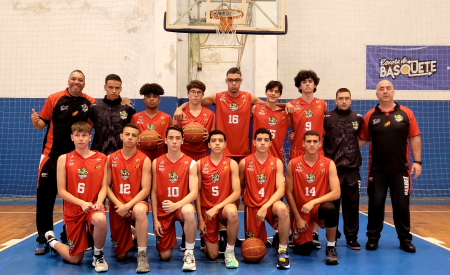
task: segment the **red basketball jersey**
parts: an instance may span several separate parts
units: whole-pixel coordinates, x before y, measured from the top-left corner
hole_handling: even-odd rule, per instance
[[[132,123],[136,124],[139,128],[141,132],[148,130],[154,130],[160,134],[164,139],[166,136],[166,131],[172,123],[172,117],[168,114],[161,111],[156,115],[152,118],[149,117],[144,110],[144,111],[134,114],[132,118]],[[143,150],[142,152],[147,155],[150,159],[152,161],[158,157],[163,155],[167,153],[167,146],[164,144],[158,148],[154,150]]]
[[[181,200],[189,194],[189,172],[194,162],[191,158],[184,154],[178,161],[172,162],[165,153],[164,155],[156,159],[156,177],[157,187],[158,209],[158,217],[164,217],[173,213],[166,213],[162,208],[162,201],[169,200],[173,202],[177,202]]]
[[[208,108],[202,107],[202,110],[196,118],[190,111],[189,105],[183,110],[186,116],[182,121],[178,121],[178,125],[182,127],[192,122],[196,122],[202,124],[208,131],[208,133],[212,131],[212,129],[214,122],[215,115],[213,111],[209,110]],[[189,151],[194,152],[203,152],[209,150],[208,145],[206,141],[198,143],[191,143],[184,141],[182,148]]]
[[[299,156],[305,153],[306,151],[302,144],[303,143],[304,135],[307,131],[313,130],[318,132],[322,138],[324,134],[324,117],[326,110],[326,102],[323,100],[315,98],[311,103],[308,103],[301,98],[297,99],[293,100],[290,103],[294,105],[296,111],[292,114],[290,114],[293,130],[295,133],[295,137],[292,143],[291,154],[291,159]]]
[[[112,183],[111,188],[114,194],[121,203],[125,204],[132,200],[141,190],[142,170],[146,156],[145,154],[138,150],[135,155],[128,159],[124,157],[121,149],[113,153],[109,156],[110,160],[111,175]]]
[[[272,144],[269,149],[269,153],[279,159],[284,163],[284,143],[289,127],[289,119],[288,115],[284,109],[273,110],[267,106],[262,104],[256,104],[253,115],[253,131],[252,138],[257,129],[261,128],[265,128],[269,129],[272,134]],[[256,152],[256,148],[253,144],[253,152]]]
[[[296,203],[297,209],[301,209],[304,204],[314,199],[322,196],[330,192],[329,183],[329,168],[331,160],[321,155],[315,164],[311,168],[304,159],[304,155],[301,156],[291,160],[291,166],[294,183],[293,193]]]
[[[216,93],[216,112],[217,116],[216,121],[216,129],[222,130],[226,135],[229,141],[224,152],[226,156],[246,156],[250,153],[249,144],[249,135],[252,101],[252,97],[250,93],[242,91],[240,91],[238,97],[230,97],[227,92]]]
[[[231,158],[227,157],[224,157],[217,166],[212,162],[210,156],[200,159],[201,167],[200,166],[202,178],[201,179],[201,206],[207,208],[211,208],[225,200],[232,193],[231,174]]]
[[[95,151],[95,154],[87,158],[83,158],[76,150],[66,154],[66,163],[65,167],[66,171],[66,188],[69,193],[82,200],[94,203],[97,199],[98,194],[102,187],[102,182],[104,175],[104,170],[106,165],[107,157],[102,153]],[[64,215],[68,217],[72,217],[82,212],[81,207],[65,200],[64,205]]]
[[[245,168],[244,172],[245,174],[246,186],[245,191],[243,197],[243,201],[246,206],[251,207],[260,207],[267,202],[276,191],[277,158],[270,155],[264,163],[260,164],[256,158],[255,154],[252,154],[245,158]]]

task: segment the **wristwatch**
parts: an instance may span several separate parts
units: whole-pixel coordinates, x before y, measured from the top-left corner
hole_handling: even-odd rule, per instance
[[[413,162],[421,165],[422,165],[422,161],[415,161]]]

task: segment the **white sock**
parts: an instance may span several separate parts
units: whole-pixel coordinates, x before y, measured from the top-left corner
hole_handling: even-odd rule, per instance
[[[281,245],[280,243],[279,248],[280,249],[286,249],[287,251],[287,245]]]
[[[327,247],[331,246],[334,247],[335,247],[336,243],[335,241],[333,242],[327,241]]]
[[[195,244],[196,243],[187,243],[186,241],[186,249],[189,250],[194,250]]]
[[[147,247],[138,247],[138,252],[144,251],[145,253],[147,251]]]
[[[227,243],[226,250],[227,251],[234,251],[235,245],[231,245]]]
[[[103,253],[103,248],[101,248],[99,249],[94,246],[94,255],[100,255],[101,253],[102,251]]]
[[[54,234],[55,235],[53,231],[47,231],[44,236],[45,236],[45,237],[48,241],[50,235],[51,236],[54,238]],[[58,241],[55,239],[53,240],[48,243],[51,248],[54,248],[55,245]]]
[[[274,234],[278,233],[278,230],[274,230]]]

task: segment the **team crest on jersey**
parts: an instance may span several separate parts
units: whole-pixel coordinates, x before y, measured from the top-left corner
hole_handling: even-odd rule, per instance
[[[120,114],[120,118],[123,120],[127,119],[128,115],[129,114],[125,111],[121,111]]]
[[[69,239],[66,244],[68,245],[70,250],[73,249],[74,245],[73,241]]]
[[[384,126],[385,127],[386,127],[390,126],[391,122],[389,121],[385,123]]]
[[[89,109],[87,104],[85,104],[81,105],[81,107],[83,112],[87,112],[88,110]]]
[[[269,120],[269,125],[272,126],[276,126],[278,121],[277,121],[276,117],[273,116],[268,118]]]
[[[313,115],[313,113],[311,109],[309,109],[305,111],[305,114],[307,118],[311,118]]]
[[[169,173],[169,180],[173,183],[178,182],[179,177],[177,173],[176,172],[173,172]]]
[[[148,130],[155,130],[156,132],[156,126],[154,124],[150,124],[149,126],[148,124]]]
[[[129,170],[128,172],[125,168],[124,170],[121,170],[121,175],[124,180],[128,180],[130,176]]]
[[[237,104],[235,103],[231,103],[230,105],[230,109],[233,111],[237,111],[239,108]]]
[[[78,169],[79,176],[82,180],[83,179],[87,178],[89,173],[87,169],[83,167],[83,168]]]
[[[307,182],[310,183],[314,183],[316,180],[316,176],[312,173],[306,175],[307,179]]]
[[[118,245],[117,241],[115,240],[111,240],[112,245],[114,250],[117,249]]]
[[[357,121],[353,121],[355,122],[352,122],[352,125],[354,130],[358,130],[359,126],[359,123]]]
[[[266,175],[262,173],[258,175],[258,181],[261,185],[262,184],[266,183],[267,179]]]
[[[379,123],[380,123],[380,119],[374,119],[373,121],[373,125],[375,125]]]
[[[218,173],[216,173],[212,175],[212,179],[214,183],[218,182],[220,179],[220,174]]]
[[[399,122],[403,121],[403,116],[399,114],[394,116],[396,121]]]

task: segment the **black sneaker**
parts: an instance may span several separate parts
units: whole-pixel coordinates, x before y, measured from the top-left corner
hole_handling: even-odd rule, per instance
[[[206,245],[204,237],[201,237],[200,244],[200,250],[203,251],[204,250]]]
[[[369,239],[367,243],[366,244],[366,250],[377,250],[378,246],[378,240],[373,239]]]
[[[318,233],[314,232],[313,233],[313,248],[314,250],[318,250],[321,249],[321,244],[319,240],[319,236]]]
[[[45,255],[50,251],[48,243],[39,243],[38,241],[37,246],[37,247],[35,251],[35,255]]]
[[[265,247],[268,248],[272,247],[272,242],[269,240],[268,239],[265,243]]]
[[[326,251],[326,264],[329,265],[335,265],[339,264],[339,262],[337,252],[335,247],[333,246],[327,246]]]
[[[295,248],[296,247],[292,240],[292,235],[293,234],[289,235],[288,242],[288,247],[291,248]]]
[[[273,235],[272,246],[273,247],[278,250],[279,248],[279,234],[278,232]]]
[[[277,262],[277,268],[280,269],[289,269],[290,267],[289,257],[287,249],[278,249]]]
[[[179,248],[181,252],[182,251],[186,251],[186,247],[185,236],[184,231],[182,235],[182,240]]]
[[[219,241],[219,254],[223,254],[225,252],[227,244],[227,232],[224,230],[220,230],[219,233],[220,234]],[[236,243],[235,246],[237,246]]]
[[[243,241],[238,238],[237,238],[235,243],[235,247],[242,247]]]
[[[361,246],[358,242],[357,239],[352,239],[354,240],[347,240],[347,245],[350,249],[355,250],[361,250]]]

